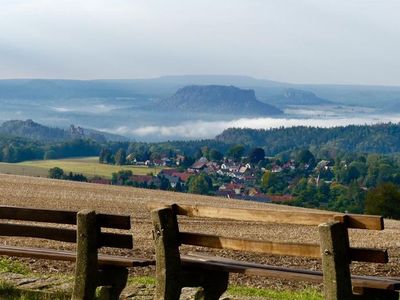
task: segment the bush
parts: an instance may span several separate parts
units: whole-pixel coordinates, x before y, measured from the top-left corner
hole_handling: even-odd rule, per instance
[[[368,191],[366,198],[365,205],[365,213],[370,214],[382,215],[384,217],[388,217],[398,219],[400,218],[400,192],[398,186],[392,183],[384,183],[379,185],[375,188]]]
[[[58,167],[54,167],[54,168],[49,169],[48,173],[48,177],[54,179],[62,179],[64,174],[64,173],[63,169],[62,169]]]

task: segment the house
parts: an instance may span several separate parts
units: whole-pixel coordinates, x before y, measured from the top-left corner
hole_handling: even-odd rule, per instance
[[[178,173],[180,172],[176,169],[164,169],[160,171],[159,174],[160,175],[164,175],[173,176],[174,173]]]
[[[282,167],[278,165],[273,165],[275,166],[272,166],[271,172],[274,173],[278,173],[283,171]]]
[[[247,172],[248,170],[247,166],[241,166],[239,169],[239,173],[243,174]]]
[[[317,166],[315,168],[316,171],[327,170],[331,170],[333,168],[332,163],[331,161],[324,160],[320,160],[322,161],[318,162]]]
[[[240,167],[240,166],[233,164],[231,164],[223,163],[220,168],[221,170],[225,171],[234,172],[238,172]]]
[[[233,192],[237,195],[244,193],[245,187],[243,184],[230,183],[228,184],[223,184],[223,185],[219,187],[219,191],[229,191]]]
[[[180,181],[181,181],[179,177],[178,176],[168,175],[162,175],[167,179],[168,179],[169,182],[171,187],[174,188],[175,188]]]
[[[215,195],[219,197],[223,197],[232,199],[236,197],[236,195],[234,191],[228,190],[220,190],[216,191]]]
[[[188,180],[190,176],[194,175],[193,173],[185,172],[175,172],[171,174],[172,176],[179,177],[182,182],[182,183],[186,183]]]
[[[201,157],[200,159],[193,164],[190,168],[191,169],[196,171],[200,171],[205,169],[207,167],[207,163],[209,162],[205,157]]]
[[[294,160],[292,160],[294,159],[290,160],[282,166],[282,169],[287,170],[294,170],[296,169],[296,165]]]
[[[177,166],[181,165],[184,160],[185,160],[185,156],[181,155],[177,154],[179,155],[176,155],[175,162]]]
[[[161,165],[166,167],[168,166],[172,166],[172,161],[168,158],[165,157],[161,159],[162,163]]]

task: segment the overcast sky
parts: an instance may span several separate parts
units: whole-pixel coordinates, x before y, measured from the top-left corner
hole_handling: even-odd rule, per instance
[[[193,74],[234,74],[297,83],[338,83],[400,85],[400,0],[184,0],[0,0],[0,78],[60,78],[83,79],[108,78],[145,78],[166,75]]]

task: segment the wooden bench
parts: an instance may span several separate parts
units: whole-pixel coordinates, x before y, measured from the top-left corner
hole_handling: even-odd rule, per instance
[[[97,286],[101,287],[99,292],[102,299],[118,299],[122,290],[126,285],[128,274],[128,267],[146,266],[155,264],[154,260],[141,259],[110,255],[98,254],[98,248],[107,247],[125,249],[132,249],[133,245],[132,235],[128,231],[131,227],[130,215],[121,215],[97,213],[93,210],[69,211],[40,209],[4,206],[0,206],[0,236],[36,238],[73,243],[77,243],[77,251],[63,251],[51,249],[13,246],[4,245],[0,246],[0,255],[76,262],[75,269],[75,279],[72,299],[94,299]],[[102,232],[102,228],[118,229],[118,233],[114,232]],[[47,223],[46,226],[36,223]]]
[[[156,299],[174,300],[179,298],[181,287],[203,287],[204,292],[203,299],[218,299],[227,290],[229,273],[240,273],[281,279],[306,281],[324,284],[324,291],[325,299],[399,299],[400,280],[367,276],[351,276],[349,266],[352,261],[388,263],[387,250],[377,249],[355,248],[349,246],[348,228],[375,230],[383,230],[383,218],[378,216],[348,215],[328,212],[314,213],[296,210],[290,211],[238,209],[216,207],[180,205],[176,204],[167,205],[156,203],[151,203],[156,253],[156,272],[157,280]],[[179,230],[179,221],[177,216],[223,219],[242,221],[268,222],[285,224],[318,225],[320,244],[310,244],[275,242],[226,237],[195,232],[183,232]],[[297,269],[240,261],[213,256],[197,254],[181,255],[179,246],[184,244],[197,246],[255,252],[278,255],[285,255],[316,258],[322,259],[323,272]]]

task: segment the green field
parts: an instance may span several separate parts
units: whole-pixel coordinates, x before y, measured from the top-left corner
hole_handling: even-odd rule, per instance
[[[106,178],[111,178],[111,174],[120,170],[131,170],[136,175],[144,175],[150,173],[156,174],[163,168],[159,167],[135,166],[121,166],[101,164],[98,163],[98,157],[86,157],[82,158],[77,158],[54,160],[45,160],[27,161],[19,163],[0,163],[0,173],[46,177],[50,168],[58,167],[62,169],[66,172],[81,173],[88,177],[100,176]]]

